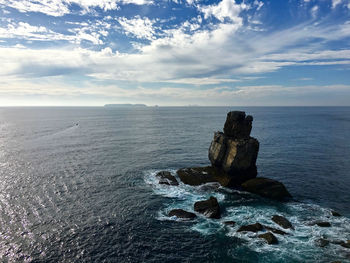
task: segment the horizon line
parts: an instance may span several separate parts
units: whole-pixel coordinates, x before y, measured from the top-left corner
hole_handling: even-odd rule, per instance
[[[144,104],[146,105],[142,107],[140,106],[123,106],[107,107],[104,105],[11,105],[1,106],[0,104],[0,108],[45,108],[43,107],[52,108],[63,108],[63,107],[67,108],[71,107],[72,108],[84,108],[82,107],[88,108],[86,107],[95,108],[146,108],[169,107],[186,107],[190,108],[199,107],[350,107],[350,105],[207,105],[209,106],[203,105],[148,105]]]

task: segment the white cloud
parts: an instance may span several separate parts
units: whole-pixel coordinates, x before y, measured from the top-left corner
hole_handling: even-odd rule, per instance
[[[54,74],[67,74],[64,72],[77,72],[78,75],[91,77],[102,80],[118,80],[140,82],[170,82],[197,85],[226,83],[233,83],[238,77],[234,77],[232,82],[227,80],[236,75],[263,73],[277,70],[283,67],[301,65],[335,65],[348,64],[350,60],[350,50],[328,50],[324,48],[328,41],[339,40],[350,35],[350,24],[337,25],[325,27],[313,24],[304,24],[291,28],[272,33],[239,32],[240,24],[218,24],[214,29],[200,30],[190,34],[183,28],[165,31],[166,36],[156,39],[152,39],[152,31],[146,34],[135,29],[129,30],[138,37],[150,38],[150,43],[139,47],[139,52],[131,54],[114,52],[109,48],[99,52],[79,48],[73,49],[46,49],[38,50],[10,48],[0,48],[0,59],[5,66],[0,69],[0,75],[12,75],[17,77]],[[99,32],[103,26],[94,28],[89,24],[80,26],[70,40],[72,43],[87,39],[95,43],[99,43],[99,39],[96,35],[91,33],[89,37],[84,36],[85,28],[91,28],[95,32]],[[50,36],[46,28],[23,26],[24,30],[20,29],[21,34],[28,35],[28,38],[38,38],[42,31],[44,35],[59,39],[68,36],[54,35]],[[4,32],[6,34],[15,34],[17,27]],[[313,39],[323,39],[315,44]]]
[[[341,4],[342,0],[332,0],[332,8],[334,8],[338,5]]]
[[[311,14],[313,18],[316,18],[319,10],[319,6],[316,5],[312,7],[311,10]]]
[[[182,84],[199,85],[197,86],[204,85],[216,85],[224,83],[234,83],[242,81],[238,79],[227,79],[213,78],[204,77],[200,78],[192,78],[176,79],[170,80],[166,82]]]
[[[242,23],[242,18],[238,15],[240,15],[241,11],[249,9],[249,5],[248,5],[243,2],[239,4],[238,4],[233,0],[222,0],[221,2],[216,5],[202,6],[199,7],[199,10],[204,13],[205,18],[212,16],[216,17],[216,18],[222,22],[226,19],[230,19],[232,21],[236,23]]]
[[[91,8],[99,7],[105,11],[112,10],[114,10],[118,8],[117,1],[115,0],[62,0],[65,2],[69,5],[74,4],[78,5],[83,8],[83,9],[88,10]]]
[[[26,0],[0,0],[0,5],[5,6],[7,6],[18,10],[21,12],[38,12],[46,14],[52,16],[62,16],[68,13],[69,13],[69,9],[67,5],[67,4],[60,0],[45,0],[38,2],[40,1]]]
[[[143,5],[147,5],[154,4],[154,1],[152,0],[121,0],[120,2],[124,4],[128,4]]]
[[[17,99],[22,96],[38,96],[51,99],[64,97],[75,98],[79,98],[83,95],[101,99],[103,105],[106,101],[119,102],[127,102],[144,103],[166,105],[168,104],[173,105],[195,104],[206,105],[247,105],[248,102],[251,105],[279,105],[280,101],[275,101],[270,97],[285,97],[284,105],[293,105],[318,104],[320,100],[312,101],[314,94],[327,94],[324,100],[324,104],[331,105],[340,101],[332,100],[329,95],[342,98],[343,103],[348,103],[347,99],[350,95],[350,85],[329,85],[317,86],[313,85],[299,86],[266,85],[244,86],[234,86],[214,87],[207,89],[188,87],[177,88],[164,86],[159,88],[146,88],[140,85],[133,88],[127,88],[116,85],[99,85],[98,83],[82,82],[77,85],[64,83],[60,78],[54,78],[50,77],[35,81],[0,79],[0,103],[6,104],[6,99],[12,96]],[[48,102],[45,100],[37,103],[41,105]],[[62,105],[62,98],[55,104]],[[288,98],[295,99],[288,103]],[[25,103],[28,104],[28,98]]]
[[[154,21],[146,17],[142,18],[139,16],[137,16],[131,19],[128,19],[124,17],[118,19],[118,21],[122,27],[125,32],[129,35],[135,36],[137,38],[142,39],[146,39],[150,40],[155,39],[155,30],[153,26],[154,22]]]
[[[8,27],[0,27],[0,38],[17,38],[29,40],[39,40],[43,41],[56,40],[70,40],[70,38],[64,35],[56,33],[42,26],[34,26],[27,23],[21,22],[17,23],[11,23],[6,26]]]
[[[0,6],[5,6],[13,8],[18,10],[23,13],[30,12],[38,12],[46,14],[50,16],[62,16],[70,13],[70,5],[74,4],[79,6],[86,11],[90,11],[92,7],[93,8],[100,8],[105,11],[118,9],[118,5],[123,4],[133,4],[138,5],[153,4],[153,0],[43,0],[39,1],[35,0],[0,0]]]
[[[92,22],[87,23],[85,22],[79,23],[75,23],[79,26],[69,29],[68,31],[74,34],[74,38],[73,43],[79,44],[84,40],[92,42],[95,46],[96,45],[104,44],[100,37],[104,37],[108,36],[109,32],[108,30],[111,28],[111,24],[107,22],[99,20]]]
[[[263,7],[264,3],[261,1],[255,0],[254,3],[255,6],[257,6],[257,10],[259,10]]]
[[[98,21],[93,24],[81,23],[80,22],[79,26],[69,30],[72,34],[64,34],[55,32],[46,28],[42,26],[34,26],[24,22],[19,22],[17,23],[11,22],[5,27],[0,27],[0,38],[10,38],[23,39],[33,41],[55,41],[62,40],[67,41],[71,43],[80,44],[84,40],[89,41],[96,45],[103,44],[103,42],[100,38],[102,34],[104,36],[108,35],[108,31],[102,30],[100,28],[110,28],[110,24],[104,22]]]
[[[70,94],[75,95],[84,94],[102,96],[118,96],[124,98],[161,97],[190,99],[199,98],[204,100],[208,96],[212,98],[236,98],[250,95],[255,96],[297,91],[297,87],[285,87],[273,85],[259,86],[243,86],[244,76],[261,76],[256,74],[276,71],[284,67],[303,65],[350,65],[350,49],[328,49],[331,41],[341,41],[350,36],[350,23],[330,25],[326,19],[320,17],[316,24],[314,19],[283,30],[259,32],[265,26],[260,20],[260,16],[251,11],[262,8],[263,2],[255,0],[249,7],[244,1],[238,3],[234,1],[223,0],[216,5],[198,6],[197,2],[191,2],[203,13],[205,18],[216,17],[221,23],[202,24],[202,15],[176,25],[169,29],[162,29],[160,20],[137,16],[130,18],[123,17],[79,22],[66,22],[69,33],[58,33],[46,27],[4,19],[0,20],[7,26],[0,27],[0,38],[9,38],[46,41],[59,40],[67,41],[69,45],[59,48],[28,49],[21,45],[13,47],[0,47],[0,60],[3,64],[0,68],[0,93],[10,93],[17,88],[28,94]],[[33,1],[27,0],[15,1],[9,0],[5,2],[15,4],[23,12],[39,10],[40,5],[44,13],[57,16],[66,14],[73,3],[88,11],[92,8],[97,7],[106,10],[117,8],[119,3],[149,4],[153,2],[143,0],[105,1],[59,0]],[[111,42],[111,47],[98,51],[83,49],[70,44],[79,44],[84,40],[100,46],[111,32],[113,20],[119,22],[126,34],[132,36],[137,53],[118,53]],[[88,78],[95,84],[83,83],[87,88],[83,89],[80,84],[74,87],[65,86],[64,79],[74,77],[80,79]],[[158,90],[140,87],[144,83],[154,83],[172,86],[183,84],[194,88],[182,88],[164,87]],[[109,83],[127,82],[139,87],[132,90],[115,85],[103,85],[107,79]],[[318,6],[311,3],[308,10],[315,18],[319,10]],[[247,26],[243,25],[242,11],[250,9]],[[208,89],[200,89],[205,85],[227,86]],[[48,79],[49,75],[53,82],[46,86],[43,81]],[[307,86],[306,90],[315,90],[314,86]],[[348,88],[337,86],[335,91]],[[0,0],[0,5],[6,5],[4,0]],[[323,88],[330,91],[334,86]],[[254,28],[248,26],[260,26]]]

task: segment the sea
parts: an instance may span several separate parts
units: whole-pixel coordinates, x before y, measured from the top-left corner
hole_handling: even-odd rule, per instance
[[[114,107],[1,107],[0,112],[0,262],[217,262],[330,262],[335,261],[350,262],[350,249],[340,246],[338,242],[350,240],[350,107]],[[260,148],[257,162],[258,176],[271,178],[283,182],[294,198],[289,202],[283,203],[262,198],[252,194],[212,184],[194,187],[181,184],[177,186],[159,185],[155,173],[164,170],[175,173],[178,168],[209,165],[208,149],[215,131],[222,130],[228,111],[241,110],[254,117],[252,135],[260,141]],[[276,214],[284,216],[290,220],[295,230],[287,229],[288,235],[277,235],[278,245],[269,245],[254,233],[236,232],[240,226],[258,222],[268,226],[279,228],[270,218]],[[201,215],[191,222],[167,216],[170,210],[176,208],[192,211],[194,202],[205,199],[214,195],[219,201],[222,212],[222,219],[209,219]],[[332,227],[320,227],[312,223],[318,220],[327,221]],[[320,238],[332,241],[325,247],[319,247]],[[223,221],[235,220],[236,226],[226,226]],[[331,210],[340,213],[340,217],[331,216]]]

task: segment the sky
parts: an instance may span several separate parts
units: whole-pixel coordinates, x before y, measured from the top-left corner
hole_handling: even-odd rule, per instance
[[[148,105],[171,106],[193,105],[216,106],[350,106],[350,0],[192,0],[0,0],[0,106],[99,106],[110,103],[143,103]]]

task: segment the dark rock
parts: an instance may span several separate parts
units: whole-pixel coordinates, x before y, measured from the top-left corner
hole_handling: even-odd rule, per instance
[[[227,139],[225,135],[221,132],[215,132],[214,135],[214,137],[209,148],[209,152],[208,157],[210,161],[213,166],[220,167],[223,160],[225,156],[226,152],[226,141]]]
[[[288,233],[278,229],[267,226],[264,225],[263,227],[267,230],[272,232],[276,234],[283,235],[288,235]]]
[[[262,238],[266,240],[268,244],[278,244],[278,240],[277,239],[272,233],[268,232],[269,233],[266,233],[258,235],[259,238]]]
[[[316,221],[310,224],[311,226],[316,225],[320,227],[331,227],[331,224],[329,222],[323,221]]]
[[[325,239],[321,238],[322,239],[318,239],[316,242],[319,247],[324,247],[329,245],[330,241],[329,241]]]
[[[201,201],[195,202],[194,206],[194,210],[197,212],[204,214],[206,217],[211,218],[219,219],[221,215],[220,214],[220,207],[218,202],[216,198],[211,196],[208,200]]]
[[[333,261],[330,263],[343,263],[340,261]]]
[[[256,178],[257,174],[256,162],[259,149],[259,143],[257,139],[250,137],[253,119],[252,116],[246,116],[244,112],[233,111],[228,113],[224,129],[224,133],[220,132],[216,132],[210,146],[208,156],[212,166],[187,168],[181,169],[176,172],[183,183],[194,186],[210,183],[218,183],[224,187],[241,187],[245,190],[266,197],[277,200],[283,201],[291,197],[291,196],[283,184],[275,180],[264,178]]]
[[[220,183],[216,182],[211,182],[213,183],[207,183],[203,185],[202,184],[199,188],[200,191],[207,192],[209,191],[214,192],[219,190],[221,186]]]
[[[245,175],[250,179],[256,177],[257,174],[256,169],[256,165],[255,165],[259,149],[259,142],[254,138],[247,139],[241,140],[236,140],[228,139],[226,143],[226,153],[222,161],[221,167],[225,171],[233,176],[239,176],[240,174]]]
[[[173,209],[175,210],[171,210],[168,215],[171,216],[175,216],[179,218],[186,219],[192,219],[196,218],[196,215],[194,213],[188,212],[182,209]]]
[[[276,200],[283,201],[287,200],[292,197],[283,184],[275,180],[266,178],[255,178],[245,182],[242,184],[242,188],[246,191],[257,194],[261,196]]]
[[[272,221],[279,225],[285,229],[294,229],[292,225],[289,220],[282,216],[276,215],[275,214],[272,218]]]
[[[164,184],[176,186],[179,185],[179,184],[176,179],[170,172],[166,171],[161,171],[156,174],[156,176],[160,178],[159,180],[159,184]]]
[[[207,167],[200,167],[186,168],[178,170],[177,173],[181,181],[186,184],[194,186],[200,185],[208,183],[216,182],[225,187],[229,187],[233,185],[233,178],[228,175],[223,171],[219,169],[214,167],[209,166]]]
[[[234,221],[225,221],[224,224],[232,227],[235,226],[236,222]]]
[[[235,177],[236,186],[240,185],[243,182],[256,177],[257,173],[256,165],[256,161],[259,149],[259,142],[254,138],[250,137],[250,133],[252,128],[252,123],[253,119],[251,115],[246,117],[245,112],[237,111],[232,111],[227,114],[227,118],[224,127],[224,133],[220,132],[216,132],[210,146],[208,156],[212,165],[222,170],[233,177]]]
[[[256,223],[254,224],[242,226],[236,231],[239,232],[245,232],[243,231],[250,232],[256,232],[261,231],[263,230],[263,226],[259,223]]]
[[[339,217],[342,215],[340,214],[339,213],[335,211],[331,211],[332,216]]]
[[[227,116],[226,121],[224,127],[224,131],[225,135],[226,135],[233,138],[234,139],[244,139],[249,138],[252,127],[253,116],[246,116],[245,112],[239,111],[232,111],[227,114]]]
[[[333,244],[340,245],[344,243],[344,241],[340,240],[332,240],[331,243]]]
[[[228,137],[220,132],[215,132],[213,140],[210,146],[208,156],[210,161],[212,165],[222,170],[228,174],[235,178],[236,185],[238,185],[248,180],[256,177],[257,173],[256,165],[256,161],[259,149],[259,142],[255,138],[239,139],[233,139]]]
[[[343,242],[340,244],[342,247],[350,249],[350,240],[347,240],[347,242]]]

